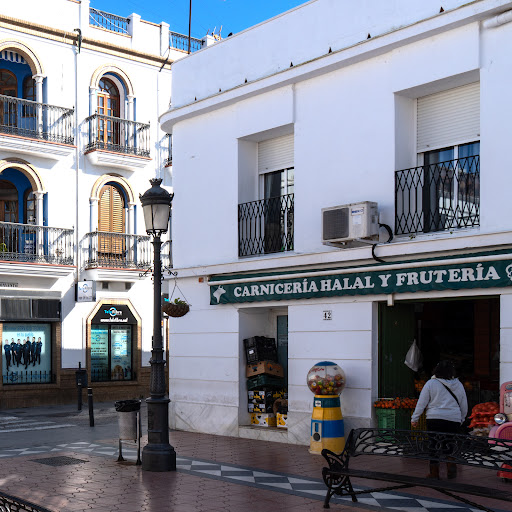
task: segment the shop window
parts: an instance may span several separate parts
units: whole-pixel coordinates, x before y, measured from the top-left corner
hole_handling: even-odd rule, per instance
[[[132,325],[121,326],[113,325],[92,324],[91,329],[91,381],[95,382],[112,381],[122,381],[133,380],[132,363]]]
[[[2,381],[4,385],[43,383],[53,382],[52,369],[52,347],[51,324],[43,323],[4,323],[2,331],[3,344],[2,349]]]

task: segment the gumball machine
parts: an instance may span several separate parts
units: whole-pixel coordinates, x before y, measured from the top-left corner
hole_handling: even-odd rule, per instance
[[[311,430],[310,453],[320,453],[325,448],[337,453],[341,452],[345,447],[344,424],[342,416],[339,396],[347,383],[344,371],[335,362],[323,361],[312,367],[307,376],[307,385],[314,394],[313,410],[311,424]]]

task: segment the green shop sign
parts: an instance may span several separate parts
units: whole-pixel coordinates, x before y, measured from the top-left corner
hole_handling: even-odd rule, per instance
[[[288,277],[247,278],[246,282],[238,279],[231,284],[227,279],[221,281],[220,276],[210,280],[210,304],[215,305],[220,304],[269,301],[344,296],[386,294],[425,291],[462,290],[481,288],[507,287],[512,285],[512,259],[494,261],[452,264],[417,267],[405,269],[385,269],[362,271],[342,271],[337,273],[302,276],[292,274]]]

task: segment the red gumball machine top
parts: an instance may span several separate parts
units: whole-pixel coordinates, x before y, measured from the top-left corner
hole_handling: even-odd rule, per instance
[[[318,363],[312,367],[307,376],[307,384],[310,390],[316,395],[340,395],[346,384],[346,379],[344,371],[335,363],[326,361]]]

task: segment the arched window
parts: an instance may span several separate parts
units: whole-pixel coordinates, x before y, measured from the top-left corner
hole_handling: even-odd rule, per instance
[[[125,203],[124,196],[118,188],[111,184],[107,184],[100,190],[98,220],[98,229],[101,233],[99,236],[99,248],[100,258],[117,260],[123,257],[126,244],[125,237]]]
[[[17,81],[16,77],[13,73],[9,71],[4,69],[0,69],[0,94],[13,97],[17,97]]]
[[[112,80],[106,78],[102,78],[99,83],[98,100],[98,114],[114,117],[120,117],[120,95],[117,87]]]
[[[117,88],[113,81],[107,78],[102,78],[99,83],[99,88],[97,98],[97,115],[120,118],[120,96]],[[98,135],[99,141],[105,144],[119,144],[120,136],[120,127],[119,123],[110,119],[98,117]]]
[[[0,222],[9,222],[18,223],[18,192],[15,186],[11,183],[5,180],[0,180]]]
[[[0,121],[4,126],[11,127],[17,126],[16,104],[12,100],[4,99],[0,99]],[[0,94],[6,96],[17,97],[17,79],[13,73],[4,69],[0,69]]]

